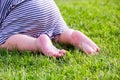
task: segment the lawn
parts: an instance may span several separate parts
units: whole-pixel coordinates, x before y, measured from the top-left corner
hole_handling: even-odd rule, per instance
[[[87,55],[81,51],[71,46],[60,45],[56,43],[53,43],[59,48],[64,48],[67,50],[67,54],[64,57],[57,60],[55,58],[51,58],[40,54],[34,54],[31,52],[27,51],[19,52],[15,50],[11,52],[5,49],[1,50],[0,51],[0,80],[120,80],[120,1],[118,0],[55,0],[65,20],[69,27],[79,30],[91,38],[101,49],[100,54],[91,56]]]

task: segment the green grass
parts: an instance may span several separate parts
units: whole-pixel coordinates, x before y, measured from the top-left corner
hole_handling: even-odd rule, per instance
[[[88,36],[95,42],[96,42],[101,49],[100,55],[89,56],[78,50],[73,47],[69,47],[60,45],[55,43],[55,45],[59,47],[60,48],[64,48],[68,50],[67,55],[66,55],[62,58],[58,60],[54,58],[50,58],[46,56],[44,56],[40,54],[34,54],[30,52],[25,51],[21,52],[21,53],[16,50],[12,51],[14,52],[10,52],[7,50],[0,50],[0,80],[120,80],[120,1],[118,0],[55,0],[67,24],[72,28],[79,30]]]

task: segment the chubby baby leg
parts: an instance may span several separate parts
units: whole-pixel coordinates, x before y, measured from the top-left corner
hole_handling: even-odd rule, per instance
[[[12,51],[15,47],[16,48],[21,51],[22,50],[28,50],[32,51],[35,50],[36,52],[37,49],[35,44],[36,38],[31,37],[26,35],[18,34],[14,35],[13,35],[8,38],[4,44],[0,45],[0,48],[7,48]]]
[[[86,53],[90,54],[94,54],[100,51],[100,48],[89,38],[81,32],[76,30],[70,29],[69,29],[64,32],[59,36],[58,35],[58,39],[56,36],[56,40],[62,43],[69,44],[70,44],[80,49],[81,49]]]
[[[82,49],[85,53],[92,54],[98,53],[100,50],[100,48],[89,38],[81,32],[79,31],[73,31],[71,36],[73,40],[72,44],[73,42],[73,46],[74,45],[78,48]]]
[[[39,51],[48,56],[53,56],[58,58],[63,56],[66,52],[65,50],[60,50],[53,46],[51,41],[48,36],[44,34],[37,38],[35,38],[25,35],[19,34],[15,34],[17,35],[14,35],[9,38],[8,39],[3,45],[0,45],[0,48],[8,48],[10,50],[14,50],[12,49],[16,48],[21,51],[23,50],[27,50],[35,52],[35,51]]]
[[[50,39],[47,35],[43,34],[44,35],[41,35],[37,38],[36,43],[38,50],[40,48],[43,53],[48,56],[55,56],[57,58],[61,57],[65,55],[66,51],[62,49],[62,50],[56,48],[52,43]]]

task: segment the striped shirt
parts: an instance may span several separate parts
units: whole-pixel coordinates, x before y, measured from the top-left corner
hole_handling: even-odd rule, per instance
[[[15,8],[15,6],[25,1],[26,0],[0,0],[0,25],[2,22],[10,12],[11,10]]]
[[[36,38],[40,36],[40,34],[47,34],[52,40],[56,35],[60,34],[68,28],[64,20],[61,15],[59,10],[54,1],[55,0],[0,0],[0,25],[1,23],[0,30],[0,44],[6,43],[5,42],[11,35],[18,34],[23,34],[34,37]]]

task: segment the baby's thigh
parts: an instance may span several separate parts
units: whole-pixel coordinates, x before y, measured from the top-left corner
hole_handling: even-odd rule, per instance
[[[15,34],[15,35],[10,36],[6,41],[5,43],[0,45],[0,48],[6,48],[10,50],[12,50],[16,48],[19,50],[36,50],[37,49],[35,44],[36,38],[31,37],[26,35],[19,34]],[[32,46],[31,47],[31,45],[32,45]]]

